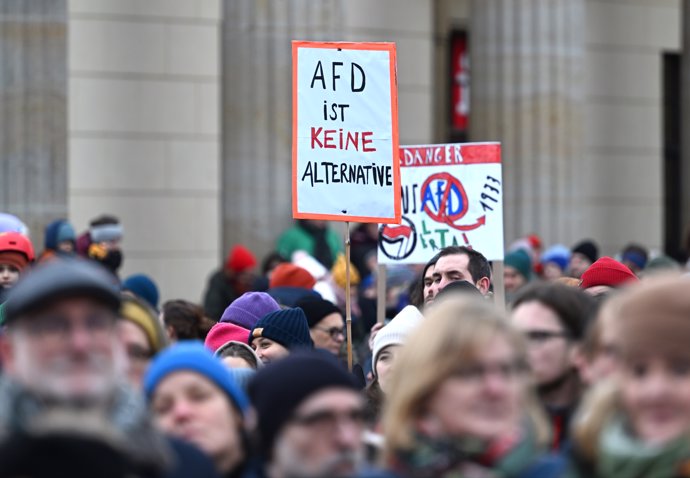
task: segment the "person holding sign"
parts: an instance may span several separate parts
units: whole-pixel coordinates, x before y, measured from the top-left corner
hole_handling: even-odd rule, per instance
[[[292,204],[294,219],[346,221],[345,273],[346,319],[348,366],[352,370],[352,317],[349,222],[399,224],[402,217],[398,124],[396,48],[394,43],[365,43],[292,41],[293,74],[293,97]]]
[[[298,251],[304,251],[308,254],[313,257],[327,269],[331,268],[338,254],[343,253],[343,247],[342,240],[328,225],[327,221],[313,220],[298,220],[294,226],[288,229],[279,237],[276,247],[279,254],[286,258],[292,258],[293,254]]]

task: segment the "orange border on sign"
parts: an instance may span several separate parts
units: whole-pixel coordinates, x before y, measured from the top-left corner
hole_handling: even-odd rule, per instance
[[[394,42],[326,42],[292,41],[292,60],[293,64],[292,75],[292,103],[293,107],[292,126],[292,205],[293,219],[311,219],[337,221],[366,222],[372,222],[388,224],[399,224],[401,220],[401,188],[399,150],[398,102],[396,61],[396,47]],[[298,48],[308,48],[389,51],[389,69],[391,100],[393,174],[394,202],[394,217],[343,216],[327,214],[300,213],[297,209],[298,200],[297,193],[297,131],[298,117],[297,98]]]

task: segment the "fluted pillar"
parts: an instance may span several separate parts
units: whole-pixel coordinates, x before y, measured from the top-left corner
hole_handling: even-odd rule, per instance
[[[291,83],[291,40],[333,40],[341,37],[342,6],[340,0],[327,0],[316,2],[305,0],[223,0],[222,82],[222,212],[223,248],[226,252],[231,244],[243,243],[261,255],[272,249],[277,235],[291,224],[291,130],[292,126]]]
[[[681,171],[680,186],[680,203],[678,207],[679,211],[673,211],[667,217],[677,214],[676,218],[681,223],[672,228],[677,232],[676,237],[667,238],[667,245],[672,246],[666,252],[671,253],[680,248],[686,253],[690,253],[687,249],[687,236],[690,232],[690,0],[682,0],[681,5],[681,25],[682,29],[681,38],[682,43],[681,64],[681,97],[680,152],[681,156],[680,167]]]
[[[578,186],[582,180],[577,164],[583,155],[582,132],[584,25],[584,0],[472,0],[470,39],[472,78],[471,138],[476,141],[500,140],[503,144],[505,237],[507,241],[531,232],[540,233],[547,244],[564,241],[568,243],[577,235],[582,219],[578,214]]]
[[[31,230],[36,245],[41,244],[43,226],[51,220],[67,214],[67,117],[66,106],[67,84],[67,17],[65,0],[3,0],[0,4],[0,211],[10,212],[21,217]]]

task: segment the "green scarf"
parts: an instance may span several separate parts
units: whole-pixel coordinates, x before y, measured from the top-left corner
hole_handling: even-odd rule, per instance
[[[526,428],[509,449],[497,456],[488,457],[489,444],[481,440],[470,438],[434,438],[420,434],[415,435],[415,447],[409,450],[401,450],[397,455],[393,469],[403,476],[451,478],[463,478],[467,476],[486,478],[510,478],[518,476],[534,463],[540,452],[529,428]]]
[[[598,448],[598,458],[595,467],[597,476],[604,478],[665,478],[690,477],[690,442],[685,436],[663,445],[655,446],[647,444],[631,436],[622,419],[618,418],[606,425],[600,436]]]

